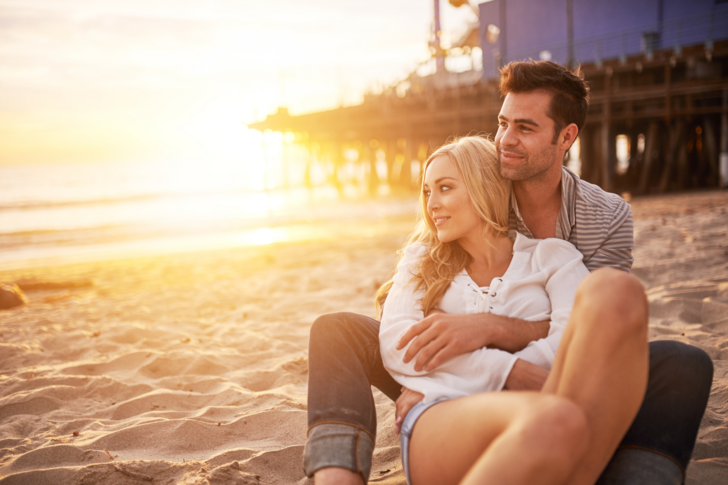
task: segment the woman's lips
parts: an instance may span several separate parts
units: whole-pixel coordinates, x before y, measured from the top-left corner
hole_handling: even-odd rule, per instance
[[[433,220],[436,226],[439,226],[444,223],[451,218],[449,217],[445,217],[439,216],[441,217],[433,217]]]

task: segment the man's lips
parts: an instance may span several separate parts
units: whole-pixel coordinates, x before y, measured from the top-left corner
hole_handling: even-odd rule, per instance
[[[524,154],[522,154],[515,152],[500,151],[499,153],[501,158],[502,159],[513,160],[520,159],[524,158]]]

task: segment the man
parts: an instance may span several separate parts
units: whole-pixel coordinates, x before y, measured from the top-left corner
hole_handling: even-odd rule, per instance
[[[633,233],[631,209],[622,199],[582,180],[562,166],[565,153],[570,148],[584,124],[588,107],[588,87],[581,77],[552,62],[521,62],[510,64],[501,70],[501,93],[505,95],[495,142],[499,155],[501,175],[513,182],[510,230],[533,238],[557,237],[573,243],[584,256],[584,263],[590,271],[609,265],[628,272],[632,265]],[[374,385],[397,403],[397,417],[403,417],[423,396],[400,387],[383,368],[379,350],[377,321],[358,315],[344,313],[321,316],[312,326],[309,355],[308,438],[304,462],[307,474],[318,484],[362,484],[368,480],[376,430],[376,413],[370,386]],[[638,414],[598,484],[681,484],[691,455],[712,382],[712,362],[702,350],[676,342],[654,342],[650,344],[650,373],[646,397]],[[415,370],[432,370],[453,357],[486,346],[514,352],[547,335],[550,322],[528,322],[492,314],[450,315],[435,311],[413,327],[403,336],[404,344],[412,340],[404,361],[415,359]],[[519,359],[505,382],[505,390],[540,390],[548,371]]]

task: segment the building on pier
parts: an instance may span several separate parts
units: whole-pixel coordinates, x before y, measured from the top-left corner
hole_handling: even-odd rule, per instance
[[[250,128],[299,133],[313,159],[330,163],[331,181],[338,187],[345,183],[338,171],[346,163],[361,164],[369,194],[378,194],[382,185],[395,190],[413,190],[427,154],[451,137],[476,133],[495,134],[502,99],[498,90],[498,68],[508,62],[526,59],[546,59],[572,66],[579,65],[591,87],[589,116],[570,157],[579,158],[581,177],[614,192],[651,193],[728,185],[728,2],[709,0],[600,1],[596,0],[494,0],[479,5],[479,24],[464,35],[462,45],[455,44],[448,52],[435,45],[432,57],[466,53],[478,42],[482,53],[482,69],[452,73],[439,67],[429,76],[412,75],[377,95],[366,95],[363,104],[291,117],[283,108]],[[356,160],[344,157],[354,149]],[[476,28],[479,36],[470,35]]]

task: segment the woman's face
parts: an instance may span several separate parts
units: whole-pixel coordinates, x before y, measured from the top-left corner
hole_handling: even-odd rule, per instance
[[[437,228],[437,234],[440,242],[448,242],[467,237],[482,237],[483,220],[476,214],[462,176],[458,167],[449,157],[443,155],[432,160],[426,169],[423,188],[427,203],[427,212]]]

